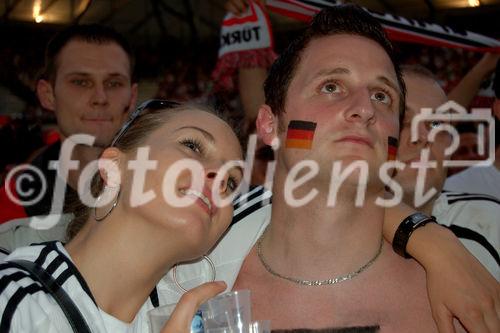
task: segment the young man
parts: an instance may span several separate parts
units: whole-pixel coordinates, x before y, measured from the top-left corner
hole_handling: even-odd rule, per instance
[[[86,165],[97,158],[123,123],[129,112],[136,105],[137,87],[133,77],[134,59],[131,48],[125,38],[112,29],[97,25],[83,25],[71,27],[57,34],[49,43],[46,50],[45,68],[42,76],[37,85],[37,94],[42,107],[55,113],[62,141],[48,147],[35,158],[31,165],[41,171],[39,178],[30,171],[23,171],[0,190],[0,201],[3,209],[0,215],[0,223],[13,219],[49,214],[54,200],[54,190],[58,181],[67,185],[63,195],[66,198],[75,196],[80,175]],[[76,134],[86,134],[94,136],[96,141],[91,145],[77,144],[72,152],[72,159],[80,162],[76,169],[70,169],[67,179],[62,179],[56,175],[56,171],[49,167],[50,160],[58,161],[61,145],[71,136]],[[6,191],[10,192],[19,202],[12,201]],[[44,179],[46,183],[45,192],[40,178]],[[21,204],[33,200],[33,204]],[[62,169],[70,166],[60,165]]]
[[[391,48],[380,26],[365,12],[357,7],[340,6],[320,12],[311,26],[294,41],[273,66],[266,82],[266,105],[261,108],[257,122],[258,133],[266,144],[275,146],[277,159],[273,188],[273,205],[264,205],[270,194],[257,191],[246,194],[235,202],[235,224],[210,254],[217,270],[217,279],[225,280],[231,289],[250,289],[252,293],[252,311],[254,319],[271,319],[273,329],[311,328],[335,331],[334,327],[348,327],[363,326],[362,331],[431,332],[437,330],[426,295],[424,271],[416,262],[405,260],[395,254],[382,239],[382,228],[389,229],[390,220],[400,222],[406,215],[395,218],[373,202],[384,193],[384,184],[378,179],[378,169],[388,157],[388,136],[399,137],[399,122],[404,106],[402,79],[390,56]],[[441,285],[444,272],[433,274],[433,267],[448,268],[454,257],[445,246],[446,258],[440,257],[444,252],[434,247],[450,243],[449,232],[433,223],[416,230],[412,239],[430,237],[418,244],[426,250],[419,253],[428,273],[430,297],[436,302],[435,289],[469,292],[468,288],[454,287],[465,279],[446,279],[455,286],[447,290]],[[175,277],[170,274],[158,285],[159,303],[171,303],[179,298],[178,282],[188,288],[206,281],[210,273],[201,262],[179,268]],[[433,314],[441,331],[452,330],[452,312],[462,319],[468,327],[489,327],[485,332],[494,332],[499,326],[498,314],[494,307],[484,311],[486,319],[474,320],[459,307],[439,304],[442,299],[433,305]],[[369,175],[364,205],[355,207],[356,189],[360,183],[356,172],[347,177],[337,193],[336,204],[329,205],[328,195],[335,182],[331,182],[332,164],[342,161],[342,168],[358,160],[364,161]],[[498,283],[474,260],[464,259],[485,278],[484,284],[492,295],[498,295]],[[466,300],[476,303],[476,295],[444,297],[452,303]],[[297,207],[290,202],[309,196],[313,199]],[[392,236],[396,227],[383,233]],[[305,163],[306,167],[299,170],[294,168]],[[282,142],[276,149],[276,139]],[[499,301],[493,296],[492,305]],[[451,246],[460,252],[463,248]],[[297,178],[303,182],[292,183]]]
[[[299,61],[287,63],[287,53],[271,70],[266,87],[267,104],[260,109],[257,127],[265,142],[269,144],[277,137],[282,144],[277,152],[272,213],[270,225],[244,262],[234,288],[253,290],[253,315],[258,319],[270,318],[275,328],[288,329],[305,327],[314,329],[360,327],[374,331],[437,332],[426,294],[424,270],[415,262],[405,260],[394,253],[382,236],[385,209],[375,204],[377,197],[384,197],[384,185],[378,176],[379,169],[388,158],[388,137],[398,138],[403,88],[400,74],[392,61],[390,45],[383,35],[376,32],[358,16],[336,31],[330,31],[331,20],[340,21],[341,17],[318,14],[311,30],[320,33],[304,44],[301,40],[292,45],[291,49],[301,50]],[[355,205],[361,170],[351,174],[340,187],[334,204],[329,203],[331,186],[343,180],[333,174],[333,162],[342,162],[342,170],[359,160],[366,161],[368,168],[366,195],[360,208]],[[290,206],[286,186],[287,178],[297,164],[305,160],[312,161],[319,166],[317,174],[292,193],[295,198],[314,197],[310,202],[295,208]],[[288,148],[290,125],[294,120],[316,124],[311,149]],[[272,72],[281,66],[282,70],[293,67],[291,78],[280,82]],[[305,287],[306,281],[324,285]],[[275,300],[288,306],[276,307]],[[358,29],[359,33],[352,36],[352,29]],[[299,175],[310,171],[304,168]]]
[[[445,149],[450,146],[452,137],[445,131],[440,132],[432,142],[428,139],[431,128],[438,128],[444,124],[437,122],[420,122],[418,128],[418,137],[416,141],[411,141],[411,124],[414,117],[420,113],[422,108],[430,108],[434,110],[448,101],[445,93],[429,71],[421,67],[409,66],[402,69],[407,90],[405,119],[402,127],[398,152],[399,160],[405,163],[405,169],[397,171],[395,180],[403,188],[403,201],[417,210],[436,217],[438,222],[449,227],[464,244],[496,278],[500,281],[500,260],[498,252],[500,245],[500,225],[497,220],[500,215],[500,202],[491,197],[485,195],[448,192],[441,192],[446,178],[447,171],[442,162],[450,156],[445,156]],[[429,160],[437,162],[436,167],[428,168],[425,177],[419,178],[417,168],[411,166],[412,162],[420,161],[422,149],[429,149]],[[435,188],[435,194],[427,200],[417,204],[415,200],[415,194],[418,181],[422,182],[424,193]]]

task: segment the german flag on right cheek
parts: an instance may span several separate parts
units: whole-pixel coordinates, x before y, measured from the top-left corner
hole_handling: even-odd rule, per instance
[[[387,160],[389,161],[393,161],[396,160],[398,145],[398,139],[390,136],[388,138],[388,156]]]
[[[311,149],[315,130],[317,123],[307,121],[291,120],[288,126],[286,142],[286,148],[307,149]]]

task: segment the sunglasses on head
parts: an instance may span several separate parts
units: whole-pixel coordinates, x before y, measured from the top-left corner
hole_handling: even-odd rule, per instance
[[[136,118],[143,114],[144,110],[153,110],[168,109],[173,108],[180,105],[180,103],[173,101],[157,99],[152,99],[144,102],[139,105],[129,116],[127,120],[124,124],[120,129],[111,142],[110,147],[113,147],[129,128]]]

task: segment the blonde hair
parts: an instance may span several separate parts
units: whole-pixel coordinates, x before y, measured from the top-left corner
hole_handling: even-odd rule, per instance
[[[152,133],[170,120],[174,116],[182,112],[197,110],[206,112],[214,115],[228,124],[230,128],[234,131],[241,145],[242,141],[240,134],[239,126],[232,121],[226,114],[205,105],[189,103],[185,103],[166,109],[146,109],[132,122],[128,128],[113,146],[126,153],[138,149],[148,138]],[[74,214],[74,218],[67,227],[66,234],[68,240],[74,238],[79,231],[83,228],[90,216],[92,208],[82,203],[79,199],[75,199],[70,204],[70,209]],[[104,187],[104,181],[98,171],[94,176],[91,183],[91,193],[96,198],[102,191]]]

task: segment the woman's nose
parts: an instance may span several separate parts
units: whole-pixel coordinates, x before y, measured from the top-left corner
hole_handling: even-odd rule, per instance
[[[228,177],[227,173],[222,177],[217,177],[218,175],[218,171],[213,169],[211,169],[206,171],[206,177],[207,185],[209,186],[212,191],[213,186],[217,186],[218,189],[220,193],[222,193],[226,191],[227,187]],[[214,183],[217,179],[218,184],[214,185]]]

